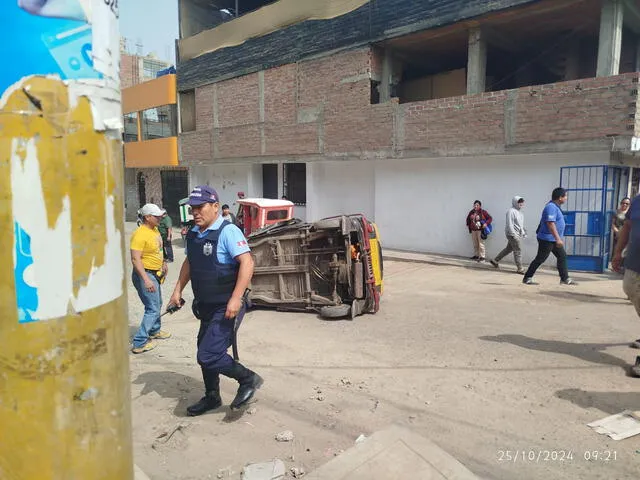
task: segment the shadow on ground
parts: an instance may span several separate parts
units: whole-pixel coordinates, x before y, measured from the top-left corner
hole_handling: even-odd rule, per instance
[[[144,385],[139,396],[143,396],[153,392],[164,398],[178,400],[173,412],[176,417],[187,417],[186,408],[199,400],[202,396],[204,387],[202,381],[189,376],[169,371],[158,371],[156,372],[146,372],[139,375],[132,383],[138,385]],[[228,405],[224,405],[220,408],[207,414],[224,414],[223,422],[234,422],[238,420],[242,417],[244,410],[236,411],[231,411]]]
[[[625,410],[636,410],[640,404],[640,392],[596,392],[586,391],[579,389],[564,389],[556,392],[555,397],[569,401],[575,405],[584,408],[594,408],[613,415],[621,412]]]
[[[502,335],[478,337],[482,340],[500,343],[508,343],[523,348],[536,351],[569,355],[584,361],[604,365],[617,366],[627,371],[629,366],[624,360],[609,354],[601,351],[611,347],[629,345],[626,343],[574,343],[551,340],[546,340],[533,338],[521,335],[507,334]]]
[[[565,290],[544,290],[539,292],[540,294],[562,299],[569,299],[578,302],[603,303],[606,304],[626,304],[630,305],[629,301],[621,297],[613,297],[596,295]]]

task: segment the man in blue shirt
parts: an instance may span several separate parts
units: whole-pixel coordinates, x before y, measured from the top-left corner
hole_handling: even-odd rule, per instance
[[[623,290],[635,307],[637,313],[640,317],[640,196],[636,196],[631,203],[631,205],[627,212],[625,221],[619,235],[612,261],[613,269],[619,272],[623,264],[622,253],[626,247],[627,251],[624,260],[624,269]],[[637,355],[635,365],[631,367],[631,374],[636,377],[640,377],[640,356]],[[640,348],[640,338],[629,344],[633,348]]]
[[[567,193],[565,189],[561,188],[555,188],[552,193],[552,199],[545,207],[542,213],[540,222],[537,232],[538,250],[537,255],[529,267],[523,278],[523,283],[529,285],[534,285],[533,277],[538,268],[545,262],[552,252],[557,260],[557,267],[560,277],[560,283],[564,285],[577,285],[569,276],[567,264],[567,256],[564,247],[563,239],[565,227],[565,221],[564,216],[560,208],[567,200]]]
[[[218,193],[207,185],[193,188],[188,202],[192,209],[195,226],[186,236],[186,258],[180,270],[179,278],[170,301],[170,305],[180,305],[181,293],[191,280],[194,296],[193,313],[201,322],[197,340],[197,360],[201,367],[205,388],[205,396],[195,404],[186,409],[190,416],[200,415],[210,410],[219,408],[222,404],[219,387],[219,374],[235,379],[239,384],[238,392],[229,406],[234,410],[246,405],[263,383],[262,378],[233,359],[227,352],[232,343],[234,332],[234,321],[240,322],[245,312],[243,297],[253,275],[254,264],[246,238],[238,228],[221,217]]]

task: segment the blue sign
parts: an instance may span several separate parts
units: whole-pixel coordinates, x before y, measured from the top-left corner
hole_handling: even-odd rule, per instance
[[[0,43],[0,58],[5,63],[0,72],[0,92],[4,92],[10,86],[26,76],[37,74],[58,74],[62,79],[101,78],[101,74],[93,69],[92,51],[92,26],[82,21],[36,15],[18,6],[18,0],[6,0],[2,5],[4,41]],[[69,12],[77,12],[77,0],[50,0],[43,3],[57,7],[56,11],[65,11],[65,5]],[[22,2],[28,4],[43,4],[41,0],[37,2]],[[43,14],[47,11],[42,6]]]

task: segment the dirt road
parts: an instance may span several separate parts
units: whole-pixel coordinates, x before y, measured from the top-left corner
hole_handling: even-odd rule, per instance
[[[522,286],[519,275],[446,259],[441,265],[388,261],[385,265],[385,290],[381,312],[351,321],[324,322],[314,315],[255,311],[248,315],[240,333],[240,359],[265,377],[265,385],[259,393],[253,412],[234,419],[226,408],[199,418],[185,417],[185,407],[202,396],[202,384],[195,358],[197,323],[186,307],[163,324],[174,336],[150,353],[131,357],[134,438],[136,461],[153,480],[238,478],[243,465],[279,457],[289,466],[313,470],[349,447],[360,434],[369,434],[392,423],[403,424],[437,443],[482,478],[507,480],[548,479],[638,479],[640,468],[640,436],[617,442],[591,432],[586,423],[626,409],[640,409],[640,380],[627,377],[624,368],[634,360],[636,352],[627,347],[628,341],[640,336],[640,322],[621,292],[621,281],[604,276],[576,275],[579,287],[560,287],[553,272],[539,273],[540,287]],[[130,288],[131,325],[137,324],[142,306]],[[237,385],[223,377],[221,389],[226,404],[232,400]],[[169,295],[183,255],[176,248],[177,263],[172,266],[164,297]],[[293,430],[296,439],[289,443],[275,442],[274,435],[284,430]],[[585,452],[599,451],[598,460],[585,461]]]

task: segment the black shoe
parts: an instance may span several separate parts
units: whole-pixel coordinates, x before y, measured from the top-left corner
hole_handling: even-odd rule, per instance
[[[474,256],[469,258],[472,260],[478,260],[479,258],[478,256]]]
[[[493,260],[490,261],[490,262],[493,267],[497,269],[499,268],[499,263],[497,261]]]
[[[570,278],[569,278],[565,280],[561,280],[560,283],[561,285],[576,286],[579,284]]]
[[[189,416],[198,416],[203,414],[208,411],[217,409],[222,406],[222,401],[219,392],[209,392],[196,403],[186,408]]]
[[[483,263],[485,262],[485,258],[483,257],[479,257],[477,260],[478,263]]]
[[[630,374],[635,377],[640,377],[640,355],[636,357],[635,365],[633,365],[630,369]]]
[[[222,405],[222,401],[219,389],[219,374],[215,371],[207,370],[202,367],[202,374],[205,386],[205,396],[200,399],[196,404],[187,407],[187,413],[191,416],[197,416],[218,408]]]
[[[630,345],[629,345],[631,348],[640,349],[640,339],[638,339],[630,343]]]
[[[231,410],[236,410],[241,408],[247,404],[252,399],[256,392],[262,385],[265,381],[258,374],[248,369],[238,362],[234,362],[233,366],[229,369],[220,373],[235,379],[240,383],[235,397],[230,406]]]

